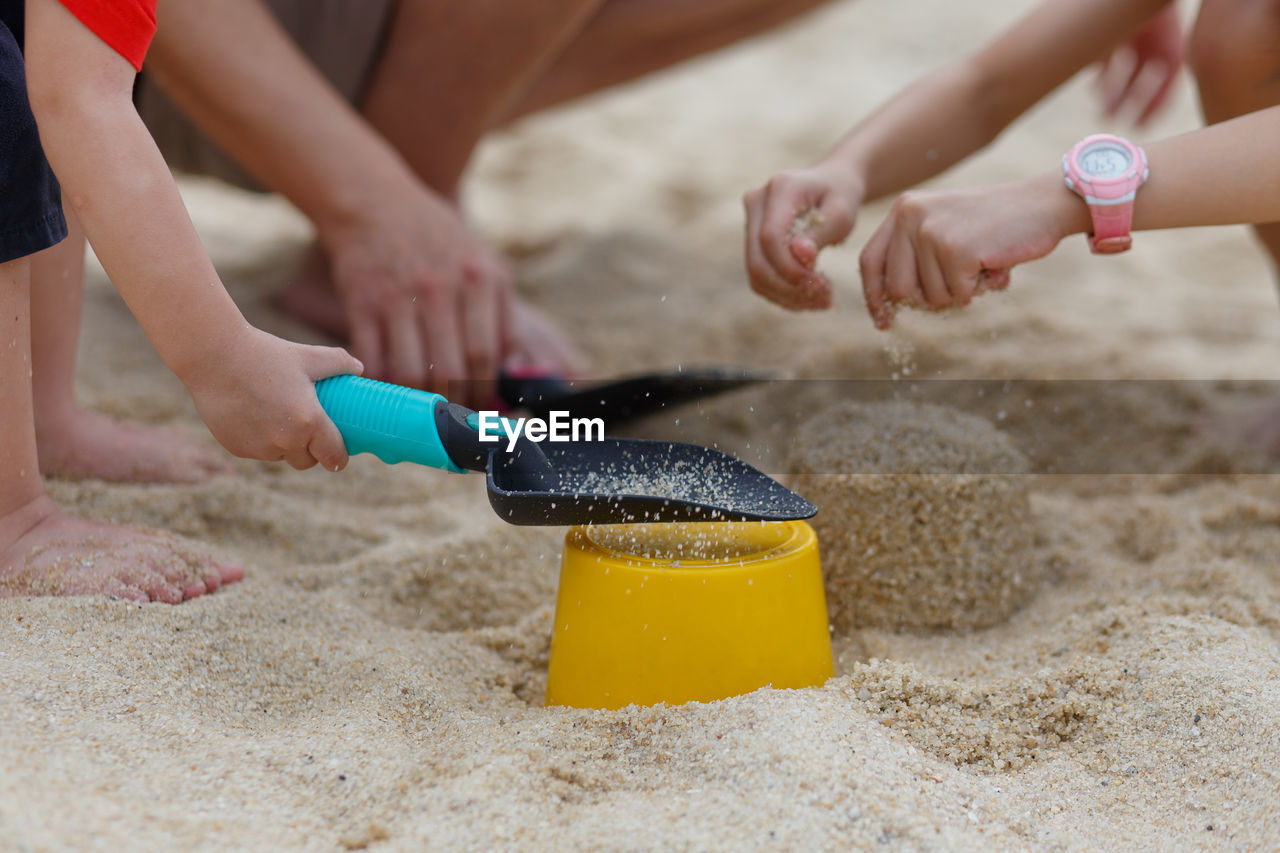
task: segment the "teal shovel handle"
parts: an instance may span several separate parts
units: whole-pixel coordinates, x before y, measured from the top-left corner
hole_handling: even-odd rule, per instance
[[[411,462],[458,473],[466,473],[451,460],[439,436],[435,415],[437,406],[448,402],[441,395],[345,374],[316,382],[317,395],[324,410],[339,429],[349,454],[370,453],[387,463]]]

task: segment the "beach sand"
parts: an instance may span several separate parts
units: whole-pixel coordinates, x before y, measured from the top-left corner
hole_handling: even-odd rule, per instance
[[[1280,834],[1280,479],[1249,470],[1195,424],[1223,405],[1245,408],[1266,399],[1267,385],[1075,383],[1035,385],[1051,406],[982,401],[966,406],[1004,431],[1042,473],[1029,477],[1034,569],[1044,577],[1030,603],[997,626],[968,633],[855,630],[835,635],[836,677],[821,689],[758,692],[713,703],[602,712],[541,706],[562,529],[508,528],[489,511],[481,480],[359,458],[341,475],[241,462],[238,476],[181,488],[54,482],[53,497],[79,515],[170,528],[245,562],[246,580],[179,607],[88,598],[0,600],[0,848],[22,850],[383,850],[589,847],[1048,850],[1274,849]],[[809,162],[854,120],[911,78],[970,49],[1029,3],[856,0],[754,43],[625,90],[523,123],[487,142],[466,188],[476,227],[515,258],[520,289],[559,316],[605,375],[682,363],[767,367],[810,379],[892,379],[875,387],[910,396],[918,378],[1275,380],[1280,317],[1268,268],[1243,228],[1140,234],[1128,255],[1093,259],[1081,238],[1014,274],[1012,287],[950,317],[907,314],[891,337],[873,331],[859,300],[856,254],[887,206],[864,209],[852,241],[821,262],[839,288],[834,310],[793,316],[749,294],[740,265],[741,193],[777,170]],[[268,306],[308,239],[307,225],[283,203],[185,183],[193,214],[230,288],[254,321],[279,334],[318,341]],[[165,370],[99,273],[89,282],[79,392],[95,409],[203,433],[182,387]],[[746,454],[785,446],[792,427],[850,386],[818,382],[742,392],[634,427],[647,434],[718,440]],[[1063,149],[1104,126],[1086,80],[1053,97],[941,185],[998,180],[1055,168]],[[1170,114],[1141,139],[1193,128],[1196,112],[1185,80]]]

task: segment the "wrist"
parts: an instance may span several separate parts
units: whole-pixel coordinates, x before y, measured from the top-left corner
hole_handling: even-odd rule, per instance
[[[368,163],[365,167],[346,169],[342,175],[332,175],[325,179],[319,193],[319,203],[311,210],[303,210],[315,225],[320,243],[330,252],[349,241],[363,239],[359,235],[379,226],[389,212],[403,206],[403,198],[421,187],[419,180],[396,154],[392,153],[379,163]]]
[[[182,337],[181,342],[164,348],[157,346],[166,365],[190,392],[207,383],[207,377],[213,372],[224,370],[247,345],[249,336],[256,330],[237,310],[234,317],[229,316],[216,326],[205,324],[200,330]]]
[[[835,153],[819,161],[813,168],[831,187],[835,192],[844,197],[852,209],[856,210],[864,201],[867,183],[865,170],[859,162],[852,158]]]
[[[1092,222],[1089,209],[1084,200],[1065,186],[1060,171],[1053,171],[1029,179],[1025,182],[1027,191],[1043,205],[1044,214],[1058,240],[1076,234],[1092,232]]]

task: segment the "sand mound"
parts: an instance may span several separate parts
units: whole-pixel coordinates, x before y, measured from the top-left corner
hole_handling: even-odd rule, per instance
[[[813,524],[819,535],[830,612],[836,631],[847,632],[862,627],[971,629],[993,625],[1005,619],[1035,591],[1039,578],[1029,557],[1031,534],[1025,460],[1006,437],[981,418],[943,407],[899,402],[871,404],[847,402],[819,414],[800,429],[796,438],[794,487],[821,508]]]

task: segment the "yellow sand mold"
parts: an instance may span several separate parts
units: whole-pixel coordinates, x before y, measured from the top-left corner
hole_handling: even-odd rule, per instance
[[[603,708],[713,700],[749,692],[761,687],[796,688],[823,684],[833,673],[826,607],[815,532],[806,522],[753,522],[598,526],[573,528],[566,537],[551,650],[546,700],[549,705]]]

